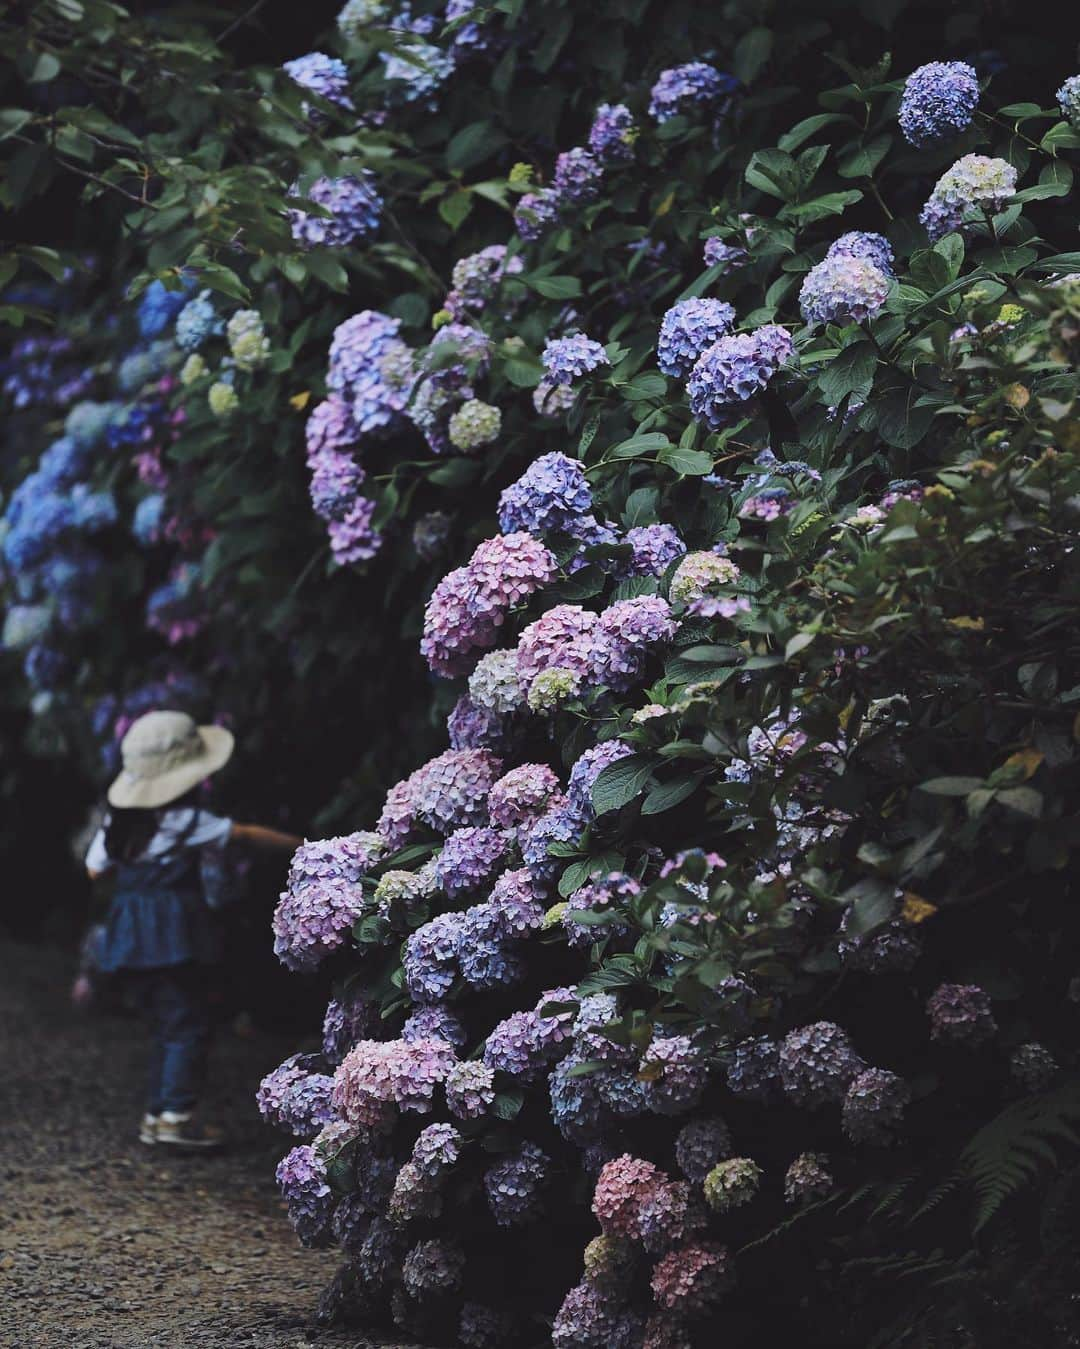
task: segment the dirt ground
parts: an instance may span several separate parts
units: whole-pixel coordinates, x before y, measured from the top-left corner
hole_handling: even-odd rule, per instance
[[[273,1168],[290,1143],[261,1124],[252,1101],[260,1077],[297,1047],[269,1037],[223,1034],[213,1054],[209,1114],[228,1128],[234,1145],[222,1156],[178,1156],[136,1141],[146,1044],[139,1022],[130,1016],[76,1014],[66,1002],[71,966],[60,952],[0,944],[0,1349],[303,1349],[310,1345],[364,1349],[386,1341],[314,1325],[315,1303],[339,1263],[333,1251],[302,1251],[286,1223],[273,1180]]]

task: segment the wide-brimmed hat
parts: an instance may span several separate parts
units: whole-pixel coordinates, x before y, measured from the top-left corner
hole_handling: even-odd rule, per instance
[[[182,712],[159,710],[140,716],[127,731],[121,743],[122,771],[109,788],[106,799],[116,808],[156,808],[180,798],[205,778],[222,768],[230,758],[234,747],[234,738],[231,732],[219,726],[198,726],[190,716]]]

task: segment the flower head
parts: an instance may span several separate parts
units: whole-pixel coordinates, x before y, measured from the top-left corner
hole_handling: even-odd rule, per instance
[[[935,991],[927,1003],[927,1010],[931,1023],[931,1037],[936,1040],[975,1047],[993,1038],[998,1029],[992,1013],[990,996],[979,986],[943,983]]]
[[[788,331],[775,325],[767,325],[750,333],[736,333],[722,337],[702,354],[693,367],[687,386],[693,416],[715,429],[722,427],[732,412],[765,389],[784,363],[792,357],[794,349]]]
[[[583,334],[579,333],[568,337],[548,340],[541,355],[541,362],[547,372],[550,382],[555,385],[567,385],[604,365],[611,365],[602,345]]]
[[[378,229],[382,211],[382,201],[373,185],[373,176],[365,172],[363,178],[351,175],[339,178],[318,177],[303,195],[310,201],[326,209],[330,215],[313,215],[300,208],[289,208],[287,214],[293,238],[304,248],[323,246],[334,248],[347,247],[373,235]]]
[[[942,142],[962,132],[971,122],[979,97],[979,86],[975,69],[963,62],[932,62],[920,67],[909,76],[905,84],[898,116],[899,126],[906,140],[917,148]]]
[[[874,317],[882,308],[888,295],[889,279],[886,273],[864,258],[844,253],[839,253],[826,258],[808,273],[799,292],[802,316],[807,323],[859,323]]]
[[[637,134],[637,129],[629,109],[623,104],[612,105],[604,103],[597,108],[589,135],[589,148],[602,164],[621,164],[633,160],[633,147]]]
[[[1016,190],[1017,170],[1004,159],[969,154],[964,156],[940,177],[919,218],[933,242],[951,232],[958,231],[985,212],[997,211]]]
[[[693,297],[678,302],[665,313],[660,329],[657,347],[658,366],[665,375],[685,378],[703,352],[731,329],[735,318],[735,311],[731,305],[715,299]]]
[[[649,109],[650,115],[661,124],[680,114],[685,114],[699,108],[709,110],[725,104],[738,89],[738,82],[731,76],[704,62],[695,61],[662,71],[651,91]]]

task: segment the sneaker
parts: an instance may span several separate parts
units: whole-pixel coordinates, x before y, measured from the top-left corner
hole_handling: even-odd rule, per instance
[[[138,1136],[140,1142],[149,1145],[155,1144],[158,1140],[158,1129],[160,1121],[159,1116],[148,1112],[144,1115],[140,1124]]]
[[[158,1119],[155,1142],[159,1144],[186,1150],[208,1150],[222,1146],[225,1141],[224,1131],[196,1120],[190,1112],[178,1112],[164,1111]]]

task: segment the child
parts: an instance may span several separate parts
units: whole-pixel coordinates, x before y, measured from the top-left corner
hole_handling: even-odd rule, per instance
[[[122,973],[137,991],[154,1024],[155,1040],[148,1107],[138,1132],[141,1142],[185,1149],[204,1149],[221,1144],[223,1133],[197,1119],[194,1112],[204,1073],[211,1029],[206,986],[206,970],[221,958],[221,939],[217,917],[206,900],[200,870],[203,853],[233,840],[280,851],[294,851],[302,840],[262,826],[238,824],[200,809],[192,800],[197,785],[226,764],[235,746],[231,732],[216,726],[199,727],[184,712],[153,711],[134,721],[121,743],[123,770],[108,790],[110,811],[89,847],[85,864],[92,880],[109,871],[115,875],[115,888],[98,954],[99,968],[106,974]]]

